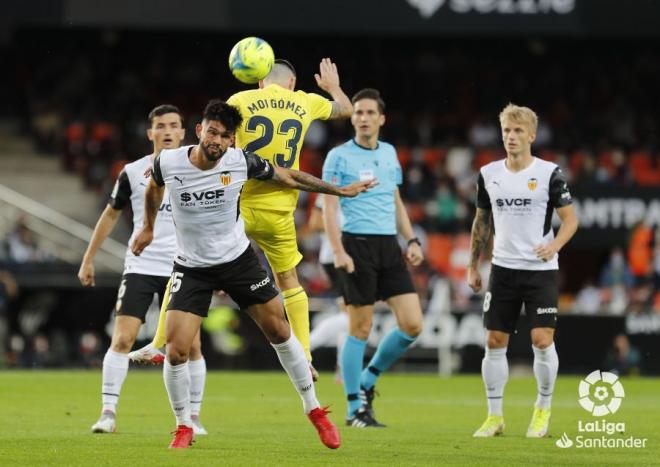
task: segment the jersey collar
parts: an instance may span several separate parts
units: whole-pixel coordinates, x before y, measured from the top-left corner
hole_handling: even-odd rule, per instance
[[[376,148],[371,148],[363,146],[358,143],[354,137],[352,140],[352,141],[355,145],[364,150],[369,151],[374,151],[378,149],[379,149],[380,143],[378,140]]]

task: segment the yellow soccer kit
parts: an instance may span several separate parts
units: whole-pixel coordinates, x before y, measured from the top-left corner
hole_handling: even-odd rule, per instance
[[[328,119],[332,111],[332,102],[317,94],[289,90],[276,84],[272,84],[262,89],[257,89],[240,92],[230,97],[228,103],[238,107],[243,117],[243,123],[236,133],[236,146],[255,153],[280,167],[298,170],[300,153],[304,138],[311,121],[318,119]],[[285,188],[272,183],[248,179],[243,188],[240,207],[248,236],[254,240],[264,252],[273,271],[279,273],[293,269],[303,258],[298,249],[293,213],[298,199],[298,190]],[[309,330],[308,297],[301,286],[282,291],[286,312],[294,333],[302,344],[309,361],[311,361]]]
[[[240,92],[228,98],[228,103],[239,108],[244,120],[236,135],[236,146],[255,153],[278,166],[298,170],[300,151],[306,131],[313,120],[330,118],[332,102],[317,94],[289,90],[273,83],[265,88]],[[248,236],[254,239],[267,256],[271,268],[276,272],[283,272],[292,269],[302,258],[298,250],[292,213],[296,207],[299,192],[294,189],[284,188],[273,183],[249,180],[244,185],[241,197],[241,207]],[[262,212],[256,216],[249,210]]]

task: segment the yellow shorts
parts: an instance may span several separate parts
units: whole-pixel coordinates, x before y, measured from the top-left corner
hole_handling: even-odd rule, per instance
[[[256,242],[265,254],[272,270],[276,273],[287,271],[294,268],[304,257],[298,250],[296,231],[293,212],[256,209],[241,206],[241,214],[244,220],[247,235]]]

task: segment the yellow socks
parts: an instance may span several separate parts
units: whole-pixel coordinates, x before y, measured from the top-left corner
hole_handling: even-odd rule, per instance
[[[153,339],[152,344],[154,348],[158,349],[162,347],[166,344],[165,325],[165,321],[166,317],[167,309],[170,299],[170,294],[171,278],[168,282],[163,299],[162,305],[160,310],[158,326]]]
[[[284,298],[284,304],[287,316],[294,334],[303,346],[307,360],[311,362],[312,359],[310,351],[310,332],[309,309],[309,304],[307,295],[305,291],[301,286],[296,288],[290,289],[281,292]]]

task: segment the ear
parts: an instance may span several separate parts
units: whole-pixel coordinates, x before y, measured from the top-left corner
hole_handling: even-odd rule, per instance
[[[535,132],[530,134],[529,142],[530,144],[534,142],[536,138],[536,136],[537,136]]]
[[[385,124],[386,118],[384,114],[380,114],[379,117],[379,126],[383,126]]]
[[[196,135],[198,139],[200,139],[202,131],[202,124],[198,123],[197,125],[196,123],[195,129]]]
[[[296,78],[295,76],[291,76],[289,80],[289,85],[288,89],[292,91],[295,89],[296,82]]]
[[[153,141],[153,132],[151,128],[148,128],[146,132],[147,133],[147,137],[149,141]]]
[[[266,86],[264,80],[262,79],[263,80],[259,80],[258,85],[259,88],[262,89]]]

